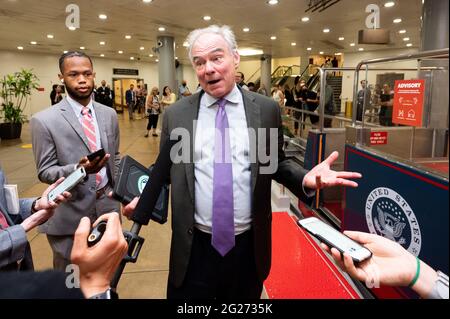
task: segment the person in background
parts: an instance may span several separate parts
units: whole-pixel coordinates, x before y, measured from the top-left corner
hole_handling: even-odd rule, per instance
[[[179,92],[178,99],[181,99],[188,96],[192,95],[192,94],[189,88],[188,88],[186,80],[183,80],[181,85],[179,86],[178,90]]]
[[[67,282],[73,282],[74,278],[67,277],[77,272],[68,274],[63,272],[55,271],[33,272],[0,272],[0,299],[80,299],[84,298],[95,299],[115,299],[119,297],[110,287],[110,283],[119,265],[127,251],[128,246],[123,234],[119,215],[114,212],[100,216],[94,223],[93,227],[101,221],[107,221],[106,229],[100,241],[90,248],[86,243],[91,229],[91,223],[88,217],[82,217],[75,233],[74,242],[71,252],[71,261],[79,267],[79,288],[67,286]]]
[[[382,93],[380,96],[380,104],[379,119],[380,125],[387,126],[393,126],[392,118],[393,108],[393,101],[394,95],[389,85],[384,83]]]
[[[449,299],[449,280],[448,276],[440,271],[436,271],[428,265],[410,253],[399,244],[391,240],[375,234],[353,231],[345,231],[344,234],[369,249],[372,253],[371,258],[355,265],[351,256],[346,253],[342,254],[335,248],[330,248],[326,245],[322,243],[322,247],[330,253],[340,268],[356,279],[374,285],[381,285],[401,287],[409,286],[423,298],[438,299]]]
[[[106,81],[104,80],[101,81],[101,86],[97,88],[96,101],[101,104],[108,106],[109,102],[110,90],[106,85]]]
[[[134,120],[133,114],[137,101],[136,97],[136,93],[134,89],[134,84],[130,84],[130,86],[129,90],[126,91],[126,102],[128,109],[129,118],[130,120]]]
[[[54,84],[53,86],[52,84],[52,90],[50,94],[51,105],[57,104],[55,102],[56,90],[57,86],[58,88],[58,84]]]
[[[235,75],[235,80],[236,84],[240,86],[242,89],[249,90],[249,89],[245,82],[244,81],[245,77],[243,73],[238,71]]]
[[[163,112],[165,108],[176,102],[176,95],[173,93],[172,92],[169,86],[165,86],[163,89],[163,92],[161,100],[161,112]]]
[[[159,91],[157,87],[153,87],[151,92],[147,98],[146,107],[146,113],[148,116],[147,132],[144,137],[148,137],[151,129],[153,130],[152,132],[152,136],[157,137],[156,129],[158,121],[161,105],[159,97]]]
[[[254,82],[250,82],[249,81],[248,86],[249,91],[256,92],[255,82],[254,84]]]
[[[366,80],[361,80],[360,82],[361,86],[361,90],[358,91],[357,98],[357,118],[356,116],[357,121],[362,121],[363,117],[363,106],[365,106],[365,110],[370,110],[371,92],[369,88],[368,89]]]
[[[259,89],[258,87],[257,93],[261,94],[262,95],[267,96],[267,92],[265,88],[265,85],[262,83],[261,82]]]

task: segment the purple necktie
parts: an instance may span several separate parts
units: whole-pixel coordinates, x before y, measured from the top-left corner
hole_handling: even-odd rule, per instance
[[[234,221],[233,188],[233,179],[230,149],[230,142],[228,134],[228,121],[225,109],[226,100],[222,99],[217,102],[219,107],[217,111],[215,123],[216,128],[215,139],[215,152],[213,182],[213,207],[212,230],[212,245],[223,257],[235,246]]]

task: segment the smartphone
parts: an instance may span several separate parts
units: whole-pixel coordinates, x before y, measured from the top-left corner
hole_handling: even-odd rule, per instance
[[[101,160],[105,155],[105,150],[102,148],[99,149],[87,155],[87,157],[89,161],[93,161],[96,157],[100,157]]]
[[[319,219],[315,217],[311,217],[296,221],[298,225],[304,228],[311,234],[326,244],[330,247],[334,247],[342,253],[346,252],[351,256],[354,262],[358,263],[367,259],[371,257],[372,255],[371,251],[337,230],[332,227]]]
[[[69,191],[86,177],[86,172],[84,168],[85,167],[80,167],[64,179],[64,181],[48,193],[48,200],[50,201],[54,201],[58,195],[62,194],[65,191]]]

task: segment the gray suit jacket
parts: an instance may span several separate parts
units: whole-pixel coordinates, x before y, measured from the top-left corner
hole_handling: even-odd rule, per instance
[[[31,120],[33,150],[39,179],[43,182],[49,184],[53,183],[62,176],[67,176],[74,171],[75,165],[79,162],[80,158],[90,153],[88,142],[81,125],[76,115],[65,98],[61,102],[34,115]],[[90,174],[88,180],[81,183],[71,190],[72,197],[69,201],[60,205],[56,210],[54,215],[44,225],[40,226],[40,230],[50,235],[73,235],[83,215],[93,219],[97,218],[96,208],[96,187],[95,174]],[[116,111],[109,107],[93,102],[95,112],[101,136],[101,144],[105,151],[111,155],[106,166],[109,183],[113,188],[120,161],[119,150],[119,130]]]
[[[293,161],[285,158],[283,148],[283,136],[280,109],[276,102],[262,95],[247,91],[241,89],[248,127],[256,130],[260,128],[267,130],[265,140],[257,139],[256,147],[250,143],[250,152],[258,155],[258,149],[263,148],[269,149],[269,128],[276,128],[278,132],[278,154],[270,154],[271,161],[278,161],[278,167],[274,174],[261,174],[260,168],[269,164],[263,164],[260,159],[251,164],[251,180],[252,224],[254,236],[254,242],[255,258],[259,277],[263,280],[267,277],[270,270],[271,258],[271,223],[272,219],[271,200],[271,183],[273,179],[283,184],[301,199],[308,200],[302,189],[302,180],[306,172],[302,167]],[[181,285],[184,279],[188,265],[190,256],[193,236],[195,205],[194,188],[195,182],[193,157],[193,121],[198,118],[200,99],[202,91],[191,96],[182,99],[165,110],[161,138],[161,146],[169,138],[172,131],[177,128],[183,128],[188,130],[190,134],[189,149],[191,161],[172,165],[170,174],[171,186],[172,224],[172,237],[170,257],[169,280],[177,287]]]
[[[8,222],[9,227],[4,230],[0,230],[0,268],[10,264],[15,263],[25,257],[25,255],[29,249],[26,233],[23,227],[19,225],[14,225],[14,222],[8,214],[7,205],[5,197],[4,186],[7,183],[2,169],[0,167],[0,208]],[[20,207],[19,218],[18,222],[20,222],[31,215],[31,206],[35,198],[19,199]]]

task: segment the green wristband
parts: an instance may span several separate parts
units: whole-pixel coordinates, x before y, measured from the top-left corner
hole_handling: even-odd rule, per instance
[[[412,287],[415,284],[419,277],[420,273],[420,261],[418,257],[416,257],[417,264],[417,268],[416,273],[414,277],[408,286],[408,287]]]

